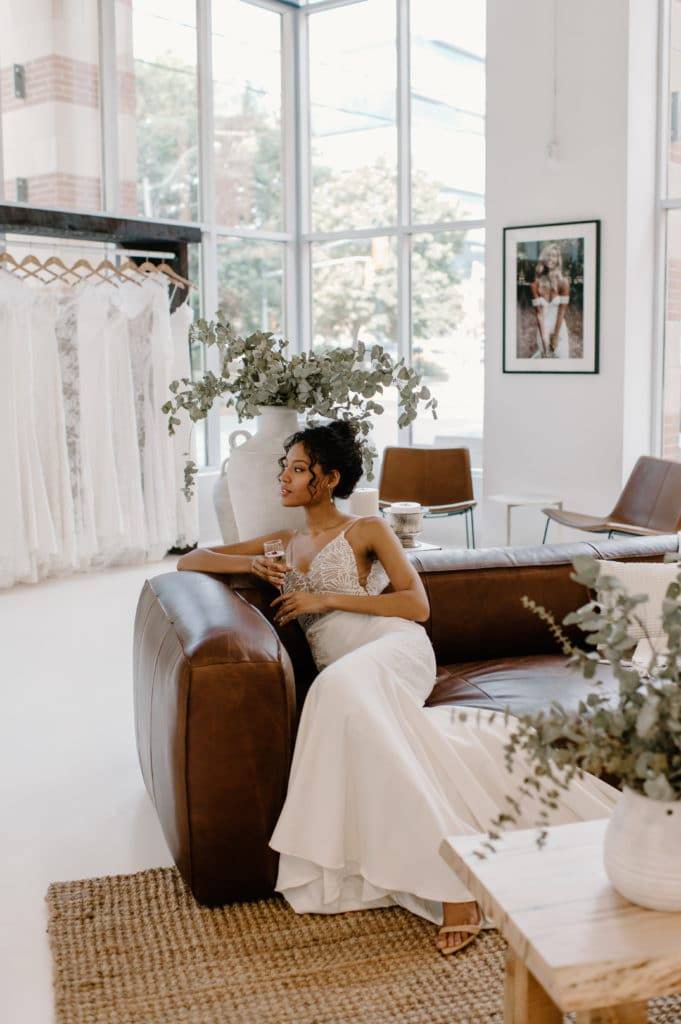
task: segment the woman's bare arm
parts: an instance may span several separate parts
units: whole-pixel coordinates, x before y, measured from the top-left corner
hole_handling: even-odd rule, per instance
[[[248,573],[253,572],[274,585],[280,585],[284,573],[263,556],[264,541],[280,539],[286,544],[294,531],[288,530],[280,530],[269,534],[232,545],[222,545],[196,549],[178,558],[176,568],[181,571],[193,571],[228,574]]]

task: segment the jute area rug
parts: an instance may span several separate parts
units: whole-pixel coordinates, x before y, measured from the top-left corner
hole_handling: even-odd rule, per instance
[[[498,933],[489,931],[461,953],[445,959],[434,947],[435,927],[402,909],[395,908],[331,915],[296,915],[281,897],[210,910],[197,905],[175,869],[163,868],[127,875],[52,884],[48,889],[49,937],[53,955],[56,1019],[61,1024],[311,1024],[502,1024],[504,944]],[[651,1003],[651,1022],[669,1024],[681,1021],[681,1000],[669,999]]]

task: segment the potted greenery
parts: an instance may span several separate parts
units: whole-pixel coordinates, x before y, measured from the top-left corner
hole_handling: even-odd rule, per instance
[[[277,458],[281,453],[284,439],[298,428],[298,413],[307,413],[308,418],[352,418],[358,421],[363,441],[363,458],[367,478],[371,480],[376,452],[369,439],[372,417],[385,411],[380,399],[385,388],[397,387],[400,410],[398,426],[407,426],[416,416],[420,402],[436,417],[437,401],[422,384],[420,375],[404,365],[404,358],[396,361],[379,345],[336,348],[288,355],[288,342],[268,332],[255,332],[244,339],[235,333],[221,310],[215,321],[199,320],[190,327],[190,341],[218,348],[220,373],[216,375],[210,370],[194,382],[186,378],[170,383],[171,399],[163,405],[171,435],[180,421],[179,415],[183,410],[193,422],[203,419],[217,399],[236,410],[239,421],[258,418],[256,435],[242,429],[232,432],[227,476],[238,532],[241,537],[265,533],[285,525],[283,512],[276,498]],[[190,499],[198,466],[189,458],[185,466],[185,496]],[[237,444],[238,436],[247,436],[245,444]]]
[[[494,850],[502,828],[517,823],[522,798],[536,796],[541,806],[539,844],[543,843],[551,810],[555,809],[560,790],[584,772],[618,778],[621,794],[606,831],[603,865],[612,884],[624,897],[637,904],[657,910],[681,910],[681,594],[681,572],[669,586],[662,606],[662,626],[667,642],[652,641],[636,607],[648,597],[629,594],[618,580],[601,572],[601,564],[590,556],[575,557],[572,579],[595,591],[595,598],[562,621],[580,627],[593,650],[583,650],[573,645],[548,611],[525,596],[522,603],[547,623],[571,663],[579,667],[586,678],[594,681],[594,689],[573,713],[554,702],[549,711],[524,715],[516,720],[505,748],[507,769],[512,769],[519,755],[528,767],[518,797],[507,797],[509,809],[498,816],[478,856],[484,856],[484,849]],[[619,685],[616,699],[599,692],[598,670],[602,662],[609,662]],[[646,634],[649,655],[642,664],[627,658],[636,641],[631,635],[636,626]]]

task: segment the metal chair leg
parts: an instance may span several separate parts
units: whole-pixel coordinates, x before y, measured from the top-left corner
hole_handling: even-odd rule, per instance
[[[467,549],[470,548],[469,525],[467,513],[465,513],[464,516],[466,532],[466,545]]]
[[[474,517],[473,510],[472,508],[469,510],[471,527],[472,543],[472,548],[475,549],[476,545],[475,539],[474,522]]]
[[[550,522],[550,517],[546,515],[546,523],[542,541],[542,544],[545,544],[546,542],[547,535]]]

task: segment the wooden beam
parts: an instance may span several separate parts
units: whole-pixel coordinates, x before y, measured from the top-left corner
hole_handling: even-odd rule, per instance
[[[55,210],[9,204],[0,204],[0,231],[51,236],[66,239],[124,243],[129,247],[147,248],[160,243],[200,243],[202,235],[200,226],[177,223],[171,224],[151,221],[140,218],[122,218],[101,214],[80,213],[73,211]]]

